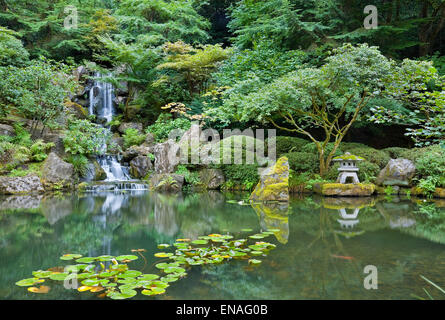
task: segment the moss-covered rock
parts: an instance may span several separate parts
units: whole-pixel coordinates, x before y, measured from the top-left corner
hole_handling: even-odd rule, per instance
[[[252,193],[249,200],[256,201],[289,201],[289,163],[287,157],[280,157],[275,164],[265,169],[260,176],[260,180],[254,191]]]
[[[422,197],[427,196],[427,193],[423,192],[425,191],[418,187],[414,187],[412,188],[411,189],[411,195]],[[439,198],[445,198],[445,188],[436,188],[434,194],[433,192],[432,197]]]
[[[369,196],[373,194],[375,190],[375,184],[366,184],[362,183],[356,184],[351,184],[329,183],[314,184],[314,191],[319,194],[326,196],[359,196],[357,197],[365,196]]]

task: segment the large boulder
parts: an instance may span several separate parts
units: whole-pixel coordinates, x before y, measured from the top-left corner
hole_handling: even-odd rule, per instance
[[[398,158],[400,159],[391,159],[385,167],[386,168],[382,169],[376,181],[378,185],[382,185],[387,186],[387,185],[398,186],[411,186],[411,181],[415,174],[416,168],[414,164],[408,159]]]
[[[15,129],[11,126],[6,124],[0,124],[0,135],[10,136],[12,137],[16,135],[15,133]]]
[[[150,186],[151,190],[163,192],[180,192],[184,183],[184,176],[177,174],[152,174],[150,177]]]
[[[374,193],[375,189],[375,184],[366,184],[362,183],[354,184],[329,183],[314,184],[314,191],[319,194],[326,196],[335,196],[346,197],[350,196],[363,197],[369,197]]]
[[[225,178],[223,173],[222,170],[218,169],[204,169],[199,172],[200,182],[204,185],[206,189],[213,190],[220,188],[224,183],[225,182]]]
[[[55,154],[57,153],[51,152],[48,156],[43,165],[42,170],[42,182],[45,187],[51,189],[57,185],[63,187],[71,186],[75,180],[75,173],[73,165],[64,161]]]
[[[81,180],[90,182],[93,181],[102,181],[106,179],[107,175],[105,171],[100,165],[97,160],[93,160],[88,163],[86,171],[84,175]]]
[[[142,123],[130,122],[126,123],[123,123],[118,127],[118,131],[123,134],[124,134],[126,130],[132,128],[130,129],[135,129],[139,131],[141,133],[143,129],[143,127]]]
[[[289,201],[289,185],[288,181],[289,177],[289,163],[287,157],[280,157],[275,164],[267,168],[261,173],[259,182],[255,189],[251,195],[249,200],[256,201]]]
[[[149,156],[147,155],[153,153],[152,147],[142,145],[140,146],[132,146],[127,149],[123,154],[123,157],[122,157],[125,162],[130,162],[130,161],[138,156]]]
[[[39,178],[36,174],[31,174],[24,177],[0,177],[0,194],[18,194],[37,193],[45,191]]]
[[[153,168],[151,160],[148,156],[137,156],[137,157],[133,159],[130,163],[130,174],[133,178],[137,179],[141,179],[145,177],[152,169]]]
[[[158,144],[153,147],[153,153],[155,157],[155,162],[154,167],[155,173],[172,173],[174,172],[179,161],[179,157],[178,154],[179,150],[179,146],[172,140],[170,139],[165,142]]]

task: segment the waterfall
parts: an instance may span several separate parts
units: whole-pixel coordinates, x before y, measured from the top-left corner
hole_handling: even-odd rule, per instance
[[[103,169],[106,173],[107,177],[106,181],[125,181],[130,180],[129,172],[128,168],[121,165],[117,156],[111,155],[104,155],[102,156],[98,156],[98,162]]]
[[[114,114],[114,106],[113,102],[114,98],[114,89],[112,84],[98,80],[95,80],[89,92],[89,102],[90,100],[89,111],[90,115],[96,115],[99,124],[103,126],[105,130],[111,131],[107,125],[111,122]],[[107,148],[106,140],[101,137],[97,137],[97,139],[103,139],[101,146],[101,155],[97,156],[98,163],[104,170],[107,176],[105,182],[121,182],[130,181],[129,169],[121,165],[120,161],[121,159],[116,155],[112,155],[106,154]],[[123,185],[117,183],[113,186],[94,188],[94,191],[98,190],[115,190],[118,188],[135,189],[139,190],[143,187],[128,185]],[[100,79],[105,77],[99,73],[95,73],[95,78]],[[111,74],[106,75],[110,76]]]
[[[114,114],[114,106],[113,102],[114,96],[114,89],[111,83],[103,82],[99,80],[95,80],[90,90],[89,95],[89,111],[90,115],[96,115],[99,121],[105,120],[107,123],[111,122]],[[99,73],[95,73],[95,78],[103,78],[104,76]],[[110,76],[110,74],[106,76]]]

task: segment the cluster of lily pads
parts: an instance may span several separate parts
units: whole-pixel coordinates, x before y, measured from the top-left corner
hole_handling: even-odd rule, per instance
[[[112,299],[128,299],[137,295],[136,289],[141,289],[142,295],[153,296],[163,294],[171,283],[179,280],[187,275],[187,270],[194,266],[200,265],[219,264],[232,259],[247,259],[249,265],[257,265],[261,263],[258,257],[267,255],[270,250],[276,247],[274,244],[258,240],[262,240],[280,230],[271,229],[266,231],[252,235],[245,239],[236,239],[231,235],[211,234],[207,236],[200,236],[197,240],[183,239],[178,239],[172,244],[160,244],[157,248],[165,250],[173,247],[175,252],[159,252],[153,255],[158,258],[164,258],[164,262],[159,261],[153,266],[160,271],[160,274],[149,273],[145,274],[141,271],[131,269],[127,265],[140,257],[133,255],[126,255],[116,256],[104,255],[96,257],[84,257],[79,254],[65,254],[59,258],[65,261],[73,261],[77,264],[71,264],[64,267],[57,267],[46,270],[39,270],[32,273],[33,277],[17,281],[15,285],[27,287],[29,292],[38,293],[47,293],[51,287],[39,285],[47,280],[60,281],[67,283],[80,282],[77,287],[78,292],[86,292],[99,293],[99,297],[108,297]],[[136,249],[131,250],[147,261],[142,253],[146,249]],[[251,229],[241,229],[245,232],[251,232]],[[255,242],[249,245],[249,239]]]

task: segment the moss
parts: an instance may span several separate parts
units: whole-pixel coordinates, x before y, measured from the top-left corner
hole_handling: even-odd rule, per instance
[[[338,156],[333,158],[333,160],[352,160],[361,161],[366,160],[362,157],[351,154],[344,154],[340,156]]]

